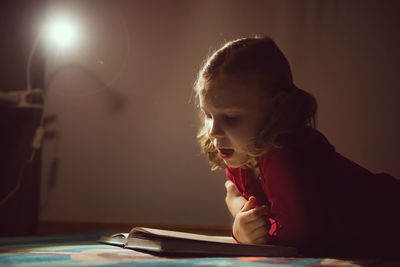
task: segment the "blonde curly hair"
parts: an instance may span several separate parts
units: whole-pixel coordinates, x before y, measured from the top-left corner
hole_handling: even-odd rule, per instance
[[[210,55],[205,61],[199,72],[194,87],[197,101],[207,93],[209,82],[215,80],[220,74],[230,75],[250,85],[259,88],[262,96],[270,99],[270,103],[268,119],[265,125],[258,135],[249,141],[249,161],[242,167],[255,167],[257,163],[257,158],[273,147],[279,147],[278,137],[283,134],[288,133],[305,126],[315,127],[315,118],[317,107],[317,103],[314,97],[305,91],[296,87],[293,83],[289,63],[274,41],[270,37],[254,36],[256,37],[244,38],[230,41]],[[201,116],[202,124],[197,136],[203,153],[208,157],[212,170],[223,169],[227,167],[211,140],[208,133],[208,129],[204,123],[204,116]]]

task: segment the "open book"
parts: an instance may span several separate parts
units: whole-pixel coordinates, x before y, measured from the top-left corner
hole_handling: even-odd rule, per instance
[[[296,256],[297,252],[296,248],[270,245],[253,245],[239,244],[230,236],[216,236],[193,234],[189,233],[149,228],[139,227],[135,227],[128,233],[120,233],[105,237],[101,237],[100,242],[106,244],[118,246],[139,251],[157,255],[168,256],[232,256],[236,257],[241,256]]]

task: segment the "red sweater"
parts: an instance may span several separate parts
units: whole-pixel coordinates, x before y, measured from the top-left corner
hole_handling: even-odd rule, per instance
[[[295,246],[299,248],[306,254],[337,255],[371,255],[371,253],[381,254],[391,250],[396,250],[391,244],[396,244],[398,253],[398,244],[400,236],[400,183],[388,174],[374,174],[339,154],[321,133],[310,128],[306,128],[294,134],[282,136],[279,141],[280,148],[274,148],[259,158],[260,177],[253,180],[248,169],[227,167],[226,172],[229,179],[234,183],[245,198],[256,196],[258,206],[266,204],[270,207],[268,218],[272,224],[269,232],[273,244]]]

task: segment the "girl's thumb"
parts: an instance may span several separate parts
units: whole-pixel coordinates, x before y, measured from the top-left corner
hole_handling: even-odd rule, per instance
[[[244,205],[241,211],[247,211],[252,209],[256,207],[256,198],[253,196],[252,195]]]

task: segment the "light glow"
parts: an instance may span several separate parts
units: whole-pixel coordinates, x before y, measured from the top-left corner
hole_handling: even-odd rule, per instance
[[[70,47],[77,43],[78,37],[79,36],[77,27],[73,20],[66,18],[56,18],[47,23],[45,35],[46,33],[46,38],[49,43],[53,44],[60,48]]]

